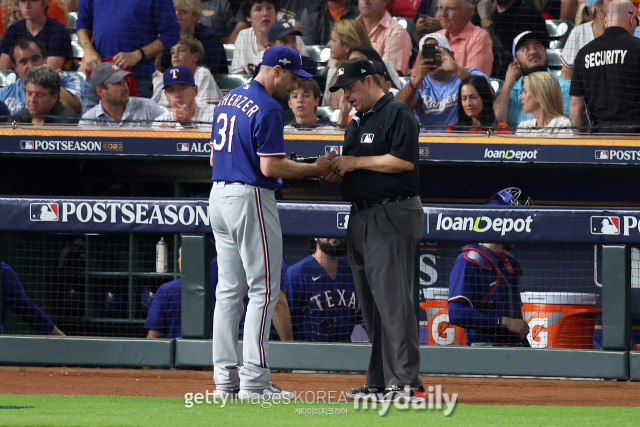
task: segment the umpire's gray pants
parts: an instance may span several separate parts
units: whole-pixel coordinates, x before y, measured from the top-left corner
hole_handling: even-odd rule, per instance
[[[354,277],[355,286],[366,329],[373,344],[366,384],[370,386],[403,386],[418,387],[422,384],[419,374],[419,337],[416,317],[410,298],[414,278],[417,252],[424,224],[424,216],[420,199],[417,197],[377,206],[357,212],[352,208],[347,229],[349,259]]]

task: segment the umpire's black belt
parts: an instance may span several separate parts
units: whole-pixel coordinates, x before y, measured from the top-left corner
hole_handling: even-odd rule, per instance
[[[377,206],[400,201],[412,198],[418,196],[412,195],[406,195],[402,196],[396,196],[388,197],[373,199],[363,199],[352,201],[351,204],[352,209],[358,212]]]

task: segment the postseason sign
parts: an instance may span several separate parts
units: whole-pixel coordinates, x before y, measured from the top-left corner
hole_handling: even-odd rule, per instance
[[[423,238],[429,240],[477,242],[481,241],[627,243],[640,243],[640,210],[607,210],[585,209],[475,206],[444,206],[424,205],[425,219]],[[141,232],[193,233],[211,233],[207,199],[84,199],[0,198],[0,230],[80,233]],[[288,202],[278,203],[283,234],[301,236],[320,235],[340,237],[345,235],[351,213],[349,203]],[[309,227],[309,218],[313,218],[313,227]]]

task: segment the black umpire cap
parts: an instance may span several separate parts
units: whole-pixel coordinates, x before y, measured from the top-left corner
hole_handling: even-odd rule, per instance
[[[335,84],[329,88],[330,92],[334,92],[353,83],[361,78],[371,75],[377,75],[378,73],[372,64],[368,60],[361,58],[354,58],[341,63],[337,71],[338,78]]]

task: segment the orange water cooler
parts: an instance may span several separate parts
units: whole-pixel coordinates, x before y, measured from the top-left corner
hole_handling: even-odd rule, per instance
[[[426,293],[426,301],[419,304],[424,311],[425,309],[428,327],[428,345],[466,345],[466,337],[464,329],[456,326],[450,325],[448,311],[448,288],[427,288]]]

